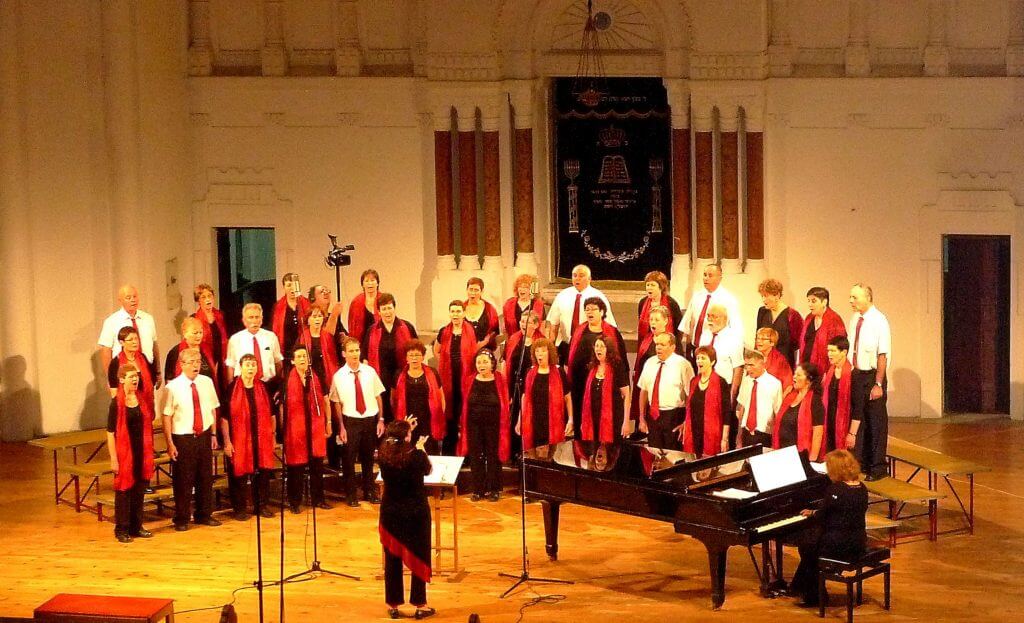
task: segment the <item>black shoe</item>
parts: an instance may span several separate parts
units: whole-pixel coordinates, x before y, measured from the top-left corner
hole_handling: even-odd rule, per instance
[[[868,474],[870,475],[865,476],[864,480],[868,482],[874,482],[879,480],[883,478],[884,476],[872,474]]]
[[[797,604],[799,608],[819,608],[819,602],[817,599],[813,600],[804,599]]]
[[[222,525],[222,522],[212,517],[209,517],[200,521],[196,521],[197,524],[207,526],[214,527]]]
[[[359,503],[354,495],[353,495],[346,497],[346,504],[351,507],[358,507]]]
[[[436,613],[435,609],[431,607],[425,607],[423,608],[417,608],[415,612],[414,618],[418,620],[432,616]]]
[[[490,501],[495,502],[499,501],[500,497],[500,492],[496,491],[494,491],[487,494],[487,499]]]
[[[389,608],[388,613],[391,619],[397,619],[402,617],[402,615],[398,608]]]
[[[142,538],[147,539],[153,537],[153,533],[145,528],[141,528],[134,533],[131,533],[130,536],[137,538]]]
[[[233,513],[232,517],[237,521],[247,521],[249,518],[249,514],[244,511],[238,511]]]
[[[471,497],[471,501],[476,502],[477,502],[483,499],[482,495],[477,493],[473,493]]]
[[[265,507],[259,511],[260,516],[264,518],[273,518],[276,514],[269,508]]]
[[[333,508],[333,505],[325,501],[322,501],[317,504],[316,503],[316,508],[324,510],[329,510]]]
[[[182,532],[186,531],[189,529],[189,525],[186,523],[182,524],[175,524],[174,527],[175,531]]]
[[[144,494],[151,494],[155,492],[155,489],[151,487],[146,487],[144,490]]]
[[[115,536],[116,540],[121,543],[128,543],[132,542],[133,538],[126,533],[116,533]]]
[[[369,494],[364,496],[364,500],[369,502],[373,504],[378,504],[381,502],[378,492],[374,491]]]
[[[301,513],[301,505],[299,504],[294,504],[290,506],[290,510],[293,514],[297,514]]]

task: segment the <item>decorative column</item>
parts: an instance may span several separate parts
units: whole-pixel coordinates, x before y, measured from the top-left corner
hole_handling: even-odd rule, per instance
[[[924,74],[930,76],[945,76],[949,74],[949,50],[947,46],[946,25],[948,4],[946,0],[929,0],[929,27],[928,42],[924,52]]]
[[[770,75],[783,77],[792,75],[793,55],[793,49],[790,36],[789,17],[789,0],[772,0],[770,6],[770,39],[768,51]]]
[[[436,223],[437,235],[437,271],[456,269],[454,248],[453,219],[452,119],[450,106],[432,113],[433,125]]]
[[[871,71],[870,60],[870,53],[868,32],[869,14],[869,0],[850,0],[849,7],[849,35],[845,51],[845,68],[847,76],[869,76]]]
[[[477,183],[476,158],[476,109],[472,106],[460,106],[457,111],[458,117],[458,134],[460,237],[459,268],[464,271],[479,270]]]
[[[501,259],[501,208],[499,132],[500,112],[494,107],[484,107],[481,111],[482,141],[484,246],[483,269],[500,280],[502,264]]]
[[[712,121],[712,108],[709,104],[698,110],[695,106],[693,113],[695,176],[696,246],[695,250],[698,260],[713,260],[715,256],[714,225],[715,217],[714,194],[714,163]]]
[[[262,76],[285,76],[288,71],[288,63],[284,44],[283,25],[283,0],[264,0],[263,4],[264,22],[264,46],[261,53]]]
[[[727,105],[719,108],[719,122],[720,168],[722,243],[721,251],[723,272],[736,273],[741,271],[739,231],[738,158],[737,109]]]
[[[764,261],[764,189],[763,174],[764,170],[763,133],[759,116],[748,115],[744,117],[746,199],[746,247],[747,269],[751,270],[751,264]]]
[[[190,43],[188,51],[189,71],[190,76],[210,76],[212,72],[212,51],[210,37],[210,17],[209,0],[190,0],[189,8]]]
[[[335,56],[335,73],[339,76],[359,76],[361,69],[361,51],[359,43],[358,24],[358,0],[337,0],[337,8]]]
[[[535,251],[533,150],[533,92],[530,87],[512,92],[512,110],[514,144],[513,161],[514,178],[513,183],[513,206],[515,253],[515,274],[530,274],[537,275],[539,270]]]
[[[1009,28],[1006,52],[1006,76],[1024,76],[1024,0],[1010,0],[1009,12],[1010,10]]]
[[[682,80],[665,79],[671,115],[671,143],[672,149],[671,170],[672,192],[673,256],[671,271],[670,291],[678,300],[684,300],[691,257],[691,160],[690,111],[689,92],[685,88]]]

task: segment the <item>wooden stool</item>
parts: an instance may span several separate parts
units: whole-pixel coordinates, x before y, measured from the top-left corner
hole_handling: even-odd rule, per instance
[[[157,623],[162,620],[174,623],[173,599],[145,598],[73,594],[58,594],[34,610],[34,620],[65,623]]]
[[[890,610],[890,565],[887,561],[891,557],[889,548],[882,547],[869,549],[863,556],[853,561],[842,561],[819,557],[819,617],[825,617],[826,589],[826,581],[840,582],[846,584],[847,598],[847,622],[852,623],[854,603],[853,588],[856,584],[856,605],[862,603],[862,581],[882,573],[884,577],[884,609]]]

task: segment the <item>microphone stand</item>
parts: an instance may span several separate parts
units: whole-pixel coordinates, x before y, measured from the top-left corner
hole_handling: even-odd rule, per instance
[[[264,584],[262,564],[261,513],[263,503],[260,493],[260,482],[261,470],[259,464],[259,454],[258,413],[253,409],[250,418],[250,437],[252,441],[253,474],[250,476],[256,520],[258,578],[254,584],[257,588],[259,599],[259,622],[264,623]]]

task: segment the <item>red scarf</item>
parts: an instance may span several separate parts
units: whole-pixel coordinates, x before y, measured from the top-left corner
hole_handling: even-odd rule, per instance
[[[326,456],[326,415],[323,411],[322,402],[324,394],[316,374],[311,374],[307,382],[311,384],[307,402],[305,388],[297,369],[293,367],[289,375],[287,384],[285,453],[288,465],[300,465],[308,463],[309,459],[306,442],[307,414],[309,414],[309,425],[311,429],[312,451],[313,457],[320,458]]]
[[[549,365],[548,382],[548,445],[554,445],[565,440],[565,404],[564,397],[566,392],[562,384],[561,375],[556,367]],[[525,384],[525,398],[522,402],[521,425],[522,442],[524,450],[534,449],[533,401],[533,385],[538,375],[538,369],[535,365],[527,373]]]
[[[508,339],[505,343],[504,358],[504,373],[507,378],[511,379],[513,368],[519,364],[519,356],[514,356],[516,349],[523,340],[523,331],[519,331],[510,334]],[[540,338],[544,335],[538,330],[534,331],[531,339],[535,340]],[[528,352],[524,355],[528,362],[531,358]]]
[[[277,301],[274,308],[272,324],[272,328],[277,337],[282,350],[289,348],[293,345],[285,344],[284,329],[285,314],[288,307],[287,294]],[[309,313],[310,306],[310,302],[304,295],[298,295],[296,305],[296,311],[298,318],[298,325],[300,328],[306,325],[306,319]]]
[[[238,477],[254,473],[252,415],[244,384],[239,377],[234,383],[230,400],[230,424],[231,442],[234,447],[234,455],[231,457],[234,475]],[[272,431],[272,412],[270,399],[265,384],[259,379],[255,379],[253,388],[256,408],[256,432],[258,448],[258,461],[260,469],[274,469],[274,439]]]
[[[765,359],[766,363],[766,371],[780,381],[783,389],[792,386],[793,380],[793,373],[789,362],[781,352],[772,347]]]
[[[453,387],[474,371],[474,361],[476,350],[476,341],[472,326],[467,322],[463,322],[459,345],[462,369],[454,372],[451,367],[451,352],[453,333],[452,323],[441,329],[438,340],[440,346],[438,360],[439,368],[445,399],[445,416],[447,420],[453,417],[452,404]]]
[[[122,350],[118,355],[118,370],[127,363],[131,363],[138,369],[140,376],[140,382],[138,392],[140,396],[146,396],[146,401],[140,398],[140,402],[147,402],[152,406],[155,393],[149,365],[141,351],[137,351],[131,361],[128,360],[126,351]]]
[[[615,435],[613,417],[614,383],[614,371],[611,365],[605,363],[591,368],[587,381],[582,403],[581,416],[581,435],[583,440],[590,441],[595,439],[593,427],[591,392],[593,382],[597,375],[598,369],[604,367],[605,375],[602,391],[601,409],[598,436],[598,441],[605,443],[613,443]]]
[[[203,341],[199,345],[201,355],[211,370],[212,378],[216,383],[218,375],[217,374],[218,366],[211,350],[212,346]],[[179,356],[175,362],[175,376],[181,375],[180,358],[180,353],[185,350],[191,348],[184,339],[178,345],[178,352]]]
[[[570,351],[567,364],[567,370],[571,373],[578,355],[578,347],[582,340],[583,332],[589,330],[589,324],[586,321],[577,327],[571,339]],[[619,342],[617,329],[608,322],[603,320],[602,323],[602,335],[611,341],[609,348],[613,347],[617,349],[617,353],[622,360],[623,353],[619,351]],[[623,365],[627,362],[623,359]]]
[[[322,328],[318,339],[320,343],[321,352],[323,356],[325,372],[325,383],[330,384],[335,373],[339,368],[335,347],[334,336]],[[305,346],[310,355],[312,355],[312,336],[307,326],[302,331],[300,338],[301,343]]]
[[[822,322],[815,335],[812,352],[804,353],[805,336],[809,326],[814,322],[814,315],[809,313],[805,319],[800,337],[800,361],[805,362],[809,361],[817,365],[821,371],[828,368],[827,346],[829,341],[835,336],[846,335],[846,330],[842,320],[838,314],[830,308],[826,308],[822,318]]]
[[[836,449],[847,449],[846,438],[849,430],[851,405],[851,379],[852,367],[848,360],[844,359],[839,382],[835,423],[835,430],[830,432],[828,428],[828,421],[826,417],[823,438],[827,438],[828,434],[833,434]],[[823,381],[823,391],[822,395],[825,412],[827,415],[829,407],[829,395],[830,384],[834,382],[835,367],[831,366],[828,370]]]
[[[510,404],[506,380],[501,372],[495,371],[494,380],[500,406],[499,435],[499,461],[504,462],[508,461],[510,454]],[[475,375],[467,375],[463,382],[463,399],[459,439],[456,453],[460,456],[468,456],[468,427],[469,397]]]
[[[651,307],[651,300],[649,296],[642,298],[639,316],[638,333],[638,338],[641,342],[652,333],[649,324],[649,315]],[[659,305],[664,307],[669,308],[668,295],[663,293]],[[670,324],[673,321],[671,314],[667,320]],[[673,326],[669,331],[674,329]]]
[[[520,312],[517,295],[506,300],[503,306],[503,322],[506,335],[511,335],[520,330],[520,318],[522,314],[527,312]],[[540,320],[543,320],[544,303],[540,296],[532,299],[531,305],[529,310],[535,312]]]
[[[203,330],[202,346],[212,352],[213,344],[213,333],[210,324],[206,319],[206,314],[198,307],[193,316],[201,322]],[[219,328],[221,347],[220,352],[226,357],[228,336],[224,316],[220,310],[215,308],[211,310],[214,317],[214,323]]]
[[[399,367],[405,364],[405,348],[411,337],[411,333],[405,320],[395,317],[393,328],[395,336],[395,357]],[[370,329],[368,344],[367,363],[380,375],[379,349],[383,328],[383,321],[377,321]]]
[[[135,484],[134,475],[134,457],[132,452],[127,425],[127,412],[126,397],[122,384],[118,389],[116,394],[117,416],[115,434],[115,445],[119,469],[114,480],[114,486],[116,491],[125,491],[129,489]],[[153,440],[153,433],[152,428],[154,417],[153,407],[144,395],[137,394],[143,424],[142,439],[143,443],[142,452],[143,467],[141,476],[145,480],[149,480],[154,475]]]
[[[814,398],[814,390],[808,390],[799,406],[797,425],[797,449],[802,452],[810,450],[812,442],[812,402]],[[793,389],[783,399],[774,423],[772,441],[773,448],[780,449],[780,441],[779,437],[784,414],[792,405],[799,392]],[[810,457],[811,460],[817,460],[817,457]]]
[[[711,456],[719,453],[721,447],[723,423],[722,402],[722,378],[716,373],[712,371],[704,398],[704,412],[699,416],[703,418],[703,456]],[[684,450],[691,453],[695,452],[692,421],[695,416],[692,400],[699,386],[700,378],[699,374],[691,380],[687,404]]]
[[[348,313],[348,322],[349,336],[353,337],[361,341],[367,328],[364,324],[366,305],[366,301],[365,292],[361,292],[354,297],[350,303]],[[380,293],[374,298],[373,312],[374,322],[379,321],[378,301]]]
[[[424,365],[423,370],[428,386],[428,403],[431,420],[431,436],[438,441],[442,441],[446,431],[444,412],[442,408],[442,399],[443,393],[438,373],[431,367]],[[399,375],[395,388],[392,393],[392,397],[395,419],[400,420],[405,420],[407,414],[406,410],[407,398],[406,394],[408,366],[406,366]]]

